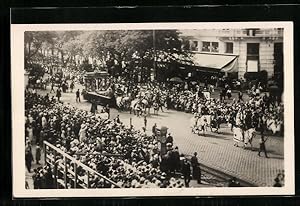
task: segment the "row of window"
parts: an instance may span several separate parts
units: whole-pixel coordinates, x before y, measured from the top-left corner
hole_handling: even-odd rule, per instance
[[[211,42],[203,41],[201,51],[204,52],[209,52],[218,53],[219,51],[219,43],[217,42]],[[233,43],[231,42],[226,42],[225,49],[225,53],[233,53]],[[191,50],[194,51],[199,51],[199,46],[198,41],[193,41],[190,47]]]

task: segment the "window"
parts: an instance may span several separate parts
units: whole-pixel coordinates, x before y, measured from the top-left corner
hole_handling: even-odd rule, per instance
[[[233,43],[231,42],[226,42],[226,49],[225,53],[233,53]]]
[[[219,43],[217,42],[212,42],[211,45],[211,52],[219,52]]]
[[[206,52],[210,52],[210,42],[203,42],[202,45],[202,51]]]
[[[250,72],[258,72],[259,70],[259,43],[247,43],[247,71]]]
[[[217,42],[202,42],[202,51],[205,52],[219,52],[219,43]]]
[[[191,46],[191,50],[194,51],[198,51],[198,41],[192,41]]]

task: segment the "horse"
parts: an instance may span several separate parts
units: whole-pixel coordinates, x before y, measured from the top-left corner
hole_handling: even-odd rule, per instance
[[[211,121],[211,115],[203,115],[200,117],[195,116],[191,119],[192,125],[192,132],[196,134],[200,135],[201,130],[202,131],[202,135],[205,136],[205,132],[206,132],[208,127],[210,127]]]
[[[143,108],[140,98],[139,100],[138,98],[133,100],[132,99],[130,106],[130,115],[133,111],[133,114],[138,116],[138,118],[141,114],[142,116]]]
[[[150,109],[152,105],[151,101],[149,101],[149,98],[144,97],[140,102],[143,110],[146,115],[147,111],[148,108],[148,114],[150,114]]]
[[[234,126],[233,129],[233,134],[234,146],[237,146],[238,148],[238,143],[241,142],[243,143],[244,150],[249,143],[251,147],[251,150],[253,150],[253,146],[252,143],[253,139],[256,135],[256,131],[255,128],[243,129],[243,127]]]
[[[126,97],[120,96],[116,98],[116,105],[119,111],[121,111],[128,110],[130,107],[130,97]]]

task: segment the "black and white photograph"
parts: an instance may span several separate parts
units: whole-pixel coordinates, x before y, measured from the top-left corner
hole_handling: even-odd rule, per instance
[[[102,197],[234,195],[285,195],[294,193],[294,154],[293,51],[293,24],[289,22],[240,22],[200,23],[65,24],[31,24],[11,24],[12,123],[13,191],[14,197]]]

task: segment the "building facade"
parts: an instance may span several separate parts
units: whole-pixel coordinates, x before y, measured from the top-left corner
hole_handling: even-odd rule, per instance
[[[282,75],[283,71],[283,29],[279,28],[265,29],[251,28],[247,29],[230,29],[208,30],[180,30],[182,38],[187,40],[189,44],[188,49],[196,55],[202,55],[200,61],[205,63],[205,59],[215,61],[215,62],[220,61],[220,65],[225,66],[231,62],[223,62],[221,65],[221,55],[224,60],[224,56],[236,56],[235,62],[232,68],[226,70],[226,72],[237,72],[238,77],[243,77],[246,72],[257,72],[266,71],[269,78],[278,75]],[[198,66],[206,67],[215,64],[207,62],[205,66],[201,63]],[[222,66],[217,68],[222,71]],[[196,66],[198,61],[196,58],[195,62]]]

